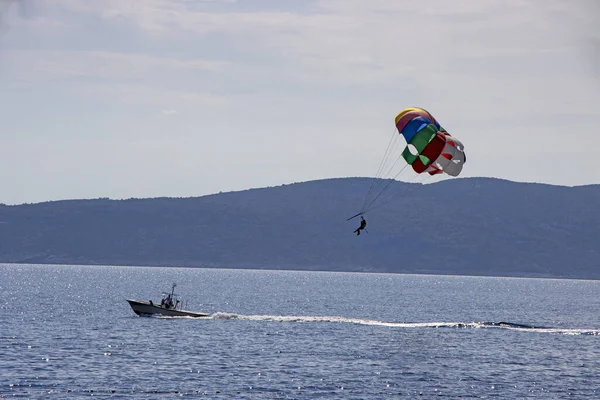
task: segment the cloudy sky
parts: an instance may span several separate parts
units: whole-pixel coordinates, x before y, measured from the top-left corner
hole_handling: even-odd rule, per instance
[[[521,181],[569,185],[600,184],[600,169],[596,153],[600,122],[600,3],[593,0],[430,0],[422,2],[387,0],[0,0],[0,203],[12,204],[71,198],[189,196],[325,178],[374,175],[394,128],[394,116],[405,107],[418,106],[428,109],[445,128],[465,144],[468,160],[461,177],[486,176]]]

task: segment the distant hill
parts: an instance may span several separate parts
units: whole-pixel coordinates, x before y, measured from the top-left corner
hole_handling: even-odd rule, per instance
[[[368,231],[357,237],[352,232],[358,224],[357,218],[346,222],[360,207],[372,180],[367,178],[343,178],[323,180],[191,198],[164,198],[117,200],[102,199],[60,201],[0,207],[0,262],[12,263],[182,266],[384,272],[508,276],[562,277],[600,279],[600,185],[569,187],[514,182],[487,178],[454,179],[427,185],[392,182],[387,194],[394,195],[390,203],[367,214]]]

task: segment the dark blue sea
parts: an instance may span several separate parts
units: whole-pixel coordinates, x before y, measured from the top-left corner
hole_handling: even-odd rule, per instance
[[[345,273],[175,268],[0,265],[0,398],[108,398],[319,399],[444,398],[551,399],[600,399],[600,281]],[[207,319],[137,317],[125,298],[160,301],[162,291],[169,291],[173,281],[188,310],[212,313]]]

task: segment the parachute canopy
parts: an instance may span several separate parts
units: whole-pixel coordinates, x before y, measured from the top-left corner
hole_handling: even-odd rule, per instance
[[[403,172],[410,171],[409,164],[417,174],[413,178],[422,178],[421,183],[435,175],[443,173],[454,177],[459,176],[466,161],[463,143],[449,134],[429,112],[421,108],[413,107],[405,109],[395,117],[395,128],[376,174],[366,195],[359,213],[349,218],[349,220],[364,214],[368,211],[388,204],[400,195],[412,189],[408,186],[404,185],[389,192],[387,190]],[[400,171],[396,172],[396,167],[400,167]]]
[[[413,170],[419,174],[425,172],[435,175],[443,172],[451,176],[458,176],[461,172],[466,159],[464,151],[464,146],[460,141],[449,134],[430,113],[420,108],[414,107],[403,110],[394,120],[399,133],[403,136],[407,143],[402,155],[405,161],[412,166]]]

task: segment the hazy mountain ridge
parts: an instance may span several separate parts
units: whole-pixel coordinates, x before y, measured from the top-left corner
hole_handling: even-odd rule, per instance
[[[538,276],[600,279],[600,185],[569,187],[514,182],[489,178],[454,179],[429,185],[394,182],[378,204],[390,203],[367,214],[368,230],[358,237],[351,234],[358,224],[357,220],[345,221],[358,211],[373,180],[369,178],[337,178],[190,198],[164,198],[117,200],[102,199],[57,201],[15,206],[0,206],[0,262],[126,265],[211,266],[216,267],[298,269],[516,276]]]

